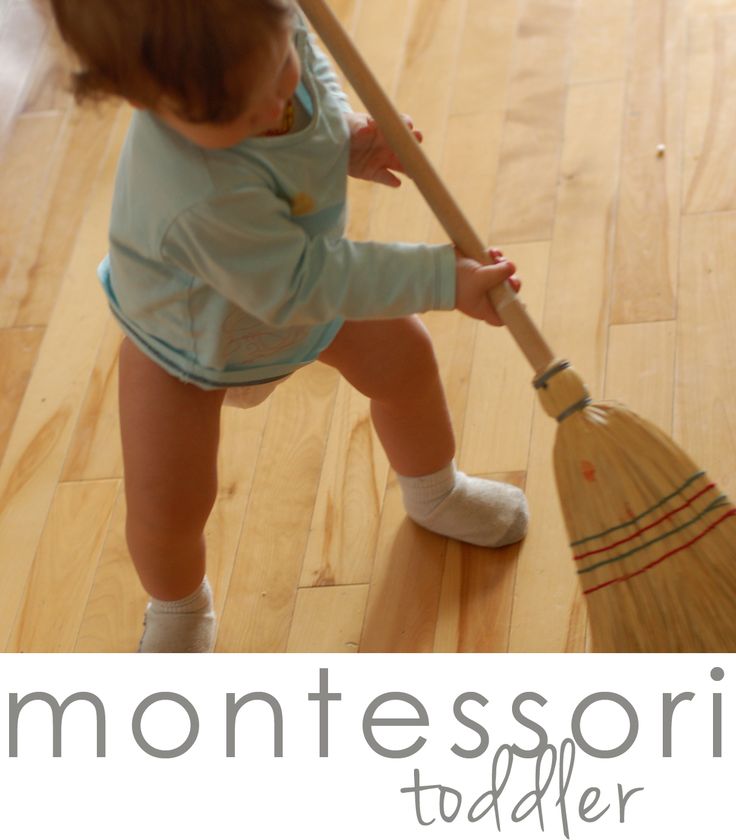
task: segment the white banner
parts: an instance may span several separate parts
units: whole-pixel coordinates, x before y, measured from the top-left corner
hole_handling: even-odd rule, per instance
[[[75,838],[234,837],[381,838],[627,838],[736,837],[731,795],[736,772],[736,736],[733,728],[735,657],[722,655],[646,656],[540,655],[275,655],[141,656],[7,655],[0,657],[2,723],[0,727],[0,836],[36,837],[73,831]]]

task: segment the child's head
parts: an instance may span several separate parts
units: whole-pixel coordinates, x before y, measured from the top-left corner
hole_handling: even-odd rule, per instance
[[[298,81],[299,65],[291,43],[293,0],[93,0],[50,0],[61,35],[77,56],[81,66],[73,78],[75,94],[79,100],[112,96],[122,97],[138,107],[154,110],[178,131],[201,145],[215,147],[228,145],[273,127]]]

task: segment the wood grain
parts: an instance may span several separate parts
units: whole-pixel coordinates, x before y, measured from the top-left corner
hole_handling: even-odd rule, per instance
[[[101,164],[105,159],[114,124],[115,106],[106,105],[72,112],[60,126],[60,134],[47,155],[48,163],[54,163],[43,186],[43,195],[38,198],[17,249],[15,260],[6,278],[0,305],[0,326],[47,324],[58,296],[61,283],[67,270],[83,218],[101,173]],[[49,119],[49,114],[39,114],[18,120],[19,128],[25,121]],[[104,251],[104,241],[97,244],[100,258]]]
[[[684,178],[685,182],[685,212],[690,213],[726,211],[736,209],[736,197],[732,186],[736,177],[736,165],[730,140],[736,130],[736,91],[730,82],[736,72],[736,13],[709,17],[697,17],[691,22],[689,40],[689,78],[687,102],[687,122]]]
[[[73,650],[78,630],[119,486],[119,480],[60,484],[53,499],[29,577],[22,607],[19,611],[6,649],[10,652],[29,651],[61,652]]]
[[[519,545],[505,547],[501,549],[488,549],[452,541],[448,541],[434,640],[434,652],[507,652]],[[524,486],[525,473],[504,473],[484,476],[491,479]]]
[[[681,169],[686,57],[686,23],[683,0],[662,0],[635,5],[633,10],[631,55],[629,64],[613,278],[612,323],[633,323],[672,319],[674,315],[680,217]],[[664,146],[664,153],[656,151]]]
[[[636,4],[635,0],[618,0],[614,2],[607,0],[581,0],[580,8],[575,28],[572,63],[569,80],[570,84],[579,84],[618,80],[625,79],[629,60],[633,59],[630,32],[632,9],[643,4]]]
[[[285,649],[310,524],[321,470],[326,436],[334,404],[337,373],[330,368],[316,364],[302,371],[290,381],[279,387],[271,398],[271,412],[259,451],[257,464],[235,564],[227,592],[218,639],[218,650],[262,651],[279,652]]]
[[[577,86],[570,90],[561,174],[544,317],[544,331],[561,356],[570,360],[581,373],[595,398],[600,396],[606,356],[611,258],[624,86],[619,82]],[[527,486],[533,526],[520,551],[509,649],[515,652],[529,650],[556,652],[584,650],[586,629],[584,611],[571,568],[551,468],[554,422],[537,407],[532,431]]]
[[[575,20],[577,3],[570,0],[530,0],[524,5],[517,33],[508,92],[508,103],[491,230],[491,240],[502,242],[537,241],[551,238],[554,218],[558,168],[563,139],[564,121],[571,42]]]
[[[683,228],[680,306],[677,328],[677,354],[675,416],[675,437],[696,462],[710,474],[732,498],[736,495],[736,401],[733,390],[736,372],[736,351],[730,338],[736,328],[736,290],[732,281],[736,264],[733,244],[736,233],[736,213],[686,217]]]
[[[78,238],[61,297],[47,330],[0,468],[0,570],[4,583],[0,593],[0,639],[4,645],[20,602],[68,446],[81,400],[108,316],[102,297],[88,294],[88,283],[93,277],[101,243],[105,242],[115,161],[126,124],[121,118],[110,147],[105,177],[100,180]]]
[[[581,371],[595,397],[617,398],[668,430],[733,496],[736,492],[733,324],[736,224],[733,89],[736,0],[360,0],[330,0],[386,87],[425,134],[425,146],[475,227],[516,261],[524,283],[523,298],[555,348]],[[432,334],[455,428],[460,468],[524,484],[531,506],[531,530],[523,545],[499,551],[472,548],[430,534],[407,521],[398,487],[368,422],[368,404],[328,369],[316,365],[294,377],[257,410],[223,410],[218,499],[207,526],[208,570],[220,619],[219,651],[586,651],[588,623],[572,569],[550,463],[556,424],[542,413],[530,384],[530,371],[506,334],[450,312],[423,315]],[[127,553],[118,433],[115,359],[118,339],[94,273],[106,247],[107,218],[117,155],[129,115],[115,103],[80,109],[69,96],[57,38],[28,0],[0,0],[0,511],[0,630],[3,650],[134,651],[138,645],[146,599]],[[410,182],[397,191],[358,181],[350,184],[352,238],[442,242],[447,240]]]
[[[608,357],[604,397],[623,403],[631,409],[657,425],[668,434],[672,434],[676,341],[676,324],[673,320],[648,323],[612,326],[609,335]]]
[[[26,387],[35,363],[40,343],[43,337],[43,332],[40,328],[0,329],[0,391],[2,398],[0,405],[0,462],[2,460]]]
[[[286,651],[292,653],[307,653],[330,652],[357,653],[368,591],[368,585],[338,586],[302,589],[298,593]]]

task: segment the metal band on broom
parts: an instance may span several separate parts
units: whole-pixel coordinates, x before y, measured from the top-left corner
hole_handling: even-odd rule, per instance
[[[558,361],[521,303],[508,287],[493,290],[493,304],[536,373],[534,383],[546,412],[559,421],[553,461],[560,501],[573,552],[577,575],[585,598],[596,651],[736,651],[736,509],[687,455],[659,429],[619,404],[593,402],[583,383],[567,362]],[[441,224],[460,251],[480,262],[487,262],[487,251],[324,0],[299,0],[304,12],[365,104]]]

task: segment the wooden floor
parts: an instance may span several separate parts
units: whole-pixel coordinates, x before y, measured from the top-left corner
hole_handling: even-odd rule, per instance
[[[522,295],[556,351],[574,362],[595,395],[622,400],[672,433],[731,495],[736,495],[736,68],[736,0],[333,0],[333,5],[400,106],[425,133],[425,145],[478,229],[515,260],[526,283]],[[456,427],[460,466],[469,473],[505,478],[526,487],[532,512],[531,533],[520,548],[482,550],[440,539],[406,521],[395,481],[369,424],[366,401],[320,364],[301,372],[258,409],[224,411],[219,498],[208,527],[209,571],[221,619],[217,647],[221,651],[585,651],[586,617],[571,566],[550,468],[554,424],[537,405],[526,364],[508,335],[449,312],[425,317],[434,336]],[[64,90],[65,74],[49,24],[29,0],[0,1],[0,651],[130,651],[136,648],[145,599],[126,553],[116,403],[116,358],[120,337],[97,287],[95,267],[103,255],[114,170],[130,112],[114,105],[80,111]],[[395,192],[358,183],[352,191],[352,237],[443,241],[443,235],[410,184]]]

